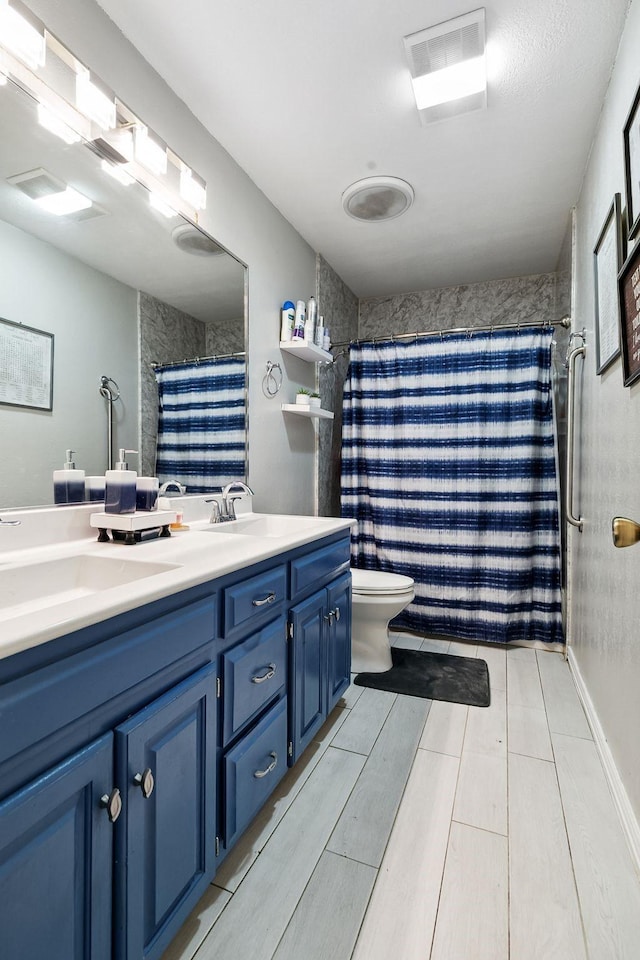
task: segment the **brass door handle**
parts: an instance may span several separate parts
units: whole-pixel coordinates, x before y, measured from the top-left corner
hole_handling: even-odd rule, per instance
[[[612,535],[614,546],[620,548],[631,546],[640,541],[640,524],[630,519],[622,517],[614,517],[612,521]]]

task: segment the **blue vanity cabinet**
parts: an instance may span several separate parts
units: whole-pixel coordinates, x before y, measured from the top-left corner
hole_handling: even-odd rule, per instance
[[[111,960],[112,847],[113,828],[106,805],[111,797],[113,815],[118,813],[118,795],[113,793],[113,735],[107,733],[2,802],[0,806],[0,956],[5,960]]]
[[[349,540],[347,536],[291,562],[292,598],[302,597],[289,611],[290,671],[289,695],[290,724],[289,763],[293,764],[308,745],[350,682],[351,648],[351,575],[349,571]],[[327,586],[317,589],[325,581]]]
[[[211,663],[116,728],[116,780],[123,788],[124,815],[116,825],[116,887],[118,897],[116,913],[118,956],[149,960],[159,956],[206,889],[215,871],[216,805],[216,667]]]

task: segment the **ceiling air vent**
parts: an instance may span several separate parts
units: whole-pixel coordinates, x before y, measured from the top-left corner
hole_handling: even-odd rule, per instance
[[[486,107],[486,77],[484,64],[485,42],[485,12],[483,8],[404,37],[405,50],[413,83],[419,112],[423,123],[429,123]]]

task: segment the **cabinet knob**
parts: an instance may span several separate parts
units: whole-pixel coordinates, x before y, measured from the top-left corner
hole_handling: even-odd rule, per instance
[[[134,783],[140,786],[143,795],[145,799],[149,798],[153,792],[155,783],[151,768],[147,768],[141,773],[137,773],[133,778]]]
[[[102,806],[106,808],[109,820],[113,824],[118,818],[122,810],[122,801],[120,792],[118,788],[114,788],[110,794],[104,794],[100,799]]]
[[[269,757],[273,758],[271,763],[266,769],[262,770],[256,770],[253,775],[255,779],[260,779],[266,776],[276,768],[278,760],[277,752],[271,752]]]
[[[259,676],[255,676],[251,678],[251,683],[259,684],[271,679],[275,675],[276,669],[276,664],[271,662],[268,666],[268,671],[264,674]]]
[[[339,607],[336,607],[334,611],[333,611],[335,618],[335,619],[337,623],[340,619],[341,614],[340,611]]]
[[[334,617],[335,616],[335,612],[334,610],[330,610],[328,614],[323,617],[324,620],[330,623]]]
[[[276,595],[273,591],[265,597],[260,599],[255,599],[251,602],[254,606],[259,607],[263,605],[272,603],[276,600]]]

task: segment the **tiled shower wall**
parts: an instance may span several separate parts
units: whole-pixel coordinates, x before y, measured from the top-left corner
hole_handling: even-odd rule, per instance
[[[332,343],[338,343],[356,338],[367,339],[417,332],[446,331],[458,327],[497,325],[516,325],[520,322],[550,322],[567,314],[570,297],[570,268],[559,266],[563,272],[485,282],[384,297],[358,300],[321,256],[317,258],[318,304],[331,330]],[[333,365],[320,368],[322,406],[335,412],[335,420],[320,422],[318,482],[319,514],[337,516],[340,512],[340,460],[342,392],[348,364],[347,356],[338,349],[338,358]],[[569,333],[557,327],[554,365],[561,371]],[[560,430],[562,434],[563,399],[557,412],[561,415]]]

